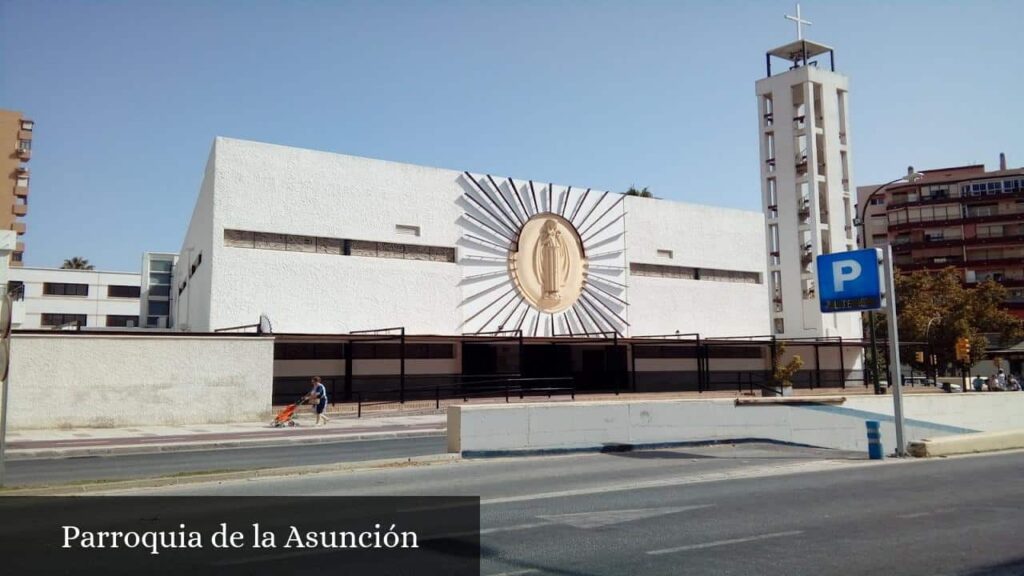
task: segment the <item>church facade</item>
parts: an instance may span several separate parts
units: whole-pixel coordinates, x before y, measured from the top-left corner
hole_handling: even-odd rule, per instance
[[[217,137],[212,148],[200,192],[174,272],[171,309],[174,329],[185,331],[272,331],[275,337],[274,402],[290,402],[307,390],[309,377],[319,375],[339,402],[400,389],[402,398],[439,393],[435,387],[485,386],[497,382],[588,390],[696,390],[752,388],[767,381],[773,358],[765,272],[764,216],[760,213],[629,196],[604,190],[412,165]],[[838,380],[830,350],[821,350],[821,368],[807,384],[823,386]]]
[[[568,337],[615,334],[621,337],[698,332],[705,336],[753,336],[769,334],[762,214],[631,196],[600,190],[411,165],[218,137],[211,152],[204,179],[175,272],[174,325],[181,330],[206,332],[254,323],[264,314],[276,333],[329,334],[401,326],[411,335],[459,335],[519,331],[526,337]]]

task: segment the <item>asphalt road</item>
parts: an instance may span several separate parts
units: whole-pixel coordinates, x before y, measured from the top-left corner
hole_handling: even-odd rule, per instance
[[[264,447],[245,447],[208,450],[48,459],[16,460],[7,462],[8,486],[41,486],[105,480],[118,480],[154,477],[188,473],[299,466],[419,456],[445,453],[447,440],[442,436],[415,437]]]
[[[910,462],[866,462],[858,455],[766,445],[742,445],[642,452],[457,462],[430,466],[262,479],[133,491],[138,494],[267,495],[302,494],[342,495],[473,494],[482,496],[483,576],[636,574],[795,575],[849,574],[948,575],[1024,575],[1024,452]]]

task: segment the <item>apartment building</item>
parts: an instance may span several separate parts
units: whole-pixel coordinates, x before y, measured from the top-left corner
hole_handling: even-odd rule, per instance
[[[20,267],[10,269],[8,287],[14,299],[14,307],[12,311],[12,324],[16,329],[101,328],[121,329],[139,327],[140,297],[140,275],[136,273],[114,272],[87,270]]]
[[[16,248],[11,255],[10,264],[13,268],[22,265],[25,244],[20,240],[26,229],[25,223],[20,219],[27,214],[30,170],[24,165],[30,160],[34,122],[24,117],[21,112],[0,109],[0,149],[4,149],[0,156],[0,183],[0,230],[14,230],[18,237]]]
[[[141,284],[140,307],[140,316],[144,321],[142,325],[148,328],[169,328],[173,326],[171,308],[173,298],[171,292],[173,270],[178,261],[178,255],[173,253],[151,252],[143,253]]]
[[[1001,155],[999,170],[988,171],[980,164],[921,171],[924,177],[914,182],[891,185],[880,191],[878,186],[858,187],[858,212],[866,206],[863,228],[866,246],[893,244],[894,262],[900,271],[935,270],[953,266],[959,270],[966,285],[971,285],[991,279],[1005,285],[1011,293],[1006,306],[1017,316],[1024,319],[1024,168],[1007,169],[1005,156]]]

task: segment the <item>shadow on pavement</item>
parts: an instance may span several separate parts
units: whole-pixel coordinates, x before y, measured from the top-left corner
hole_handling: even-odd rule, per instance
[[[692,460],[697,459],[769,460],[866,460],[867,456],[858,452],[812,448],[788,449],[774,445],[766,445],[762,447],[755,445],[716,445],[712,447],[733,449],[737,451],[721,450],[716,453],[681,452],[676,448],[639,448],[633,445],[616,443],[605,443],[599,453],[620,457],[651,460],[664,459]]]
[[[963,576],[1019,576],[1024,574],[1024,558],[1019,558],[1011,561],[984,567],[960,573]]]

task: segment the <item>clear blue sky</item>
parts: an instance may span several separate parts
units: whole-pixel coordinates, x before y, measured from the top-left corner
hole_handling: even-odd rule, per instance
[[[26,259],[28,266],[58,266],[64,258],[79,254],[103,269],[138,270],[143,250],[177,251],[188,222],[213,137],[221,135],[407,162],[619,191],[634,183],[673,199],[760,211],[754,81],[764,75],[764,51],[795,39],[791,1],[632,1],[376,2],[82,1],[0,0],[0,107],[21,110],[36,121]],[[1017,0],[806,2],[803,15],[814,22],[807,36],[836,48],[837,70],[850,76],[854,175],[857,184],[885,181],[902,174],[908,164],[926,168],[984,162],[992,168],[1003,150],[1013,167],[1024,165],[1024,3]]]

